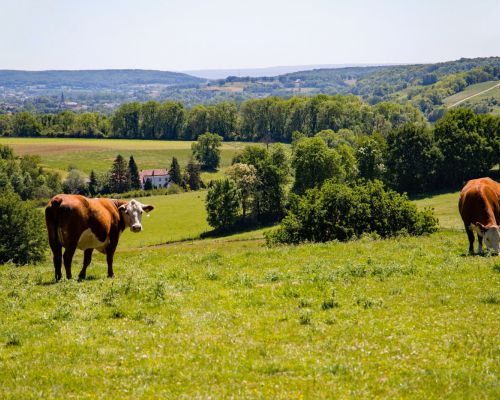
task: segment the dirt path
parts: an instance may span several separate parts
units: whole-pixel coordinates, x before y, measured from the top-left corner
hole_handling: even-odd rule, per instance
[[[448,106],[447,108],[451,108],[468,100],[479,95],[483,94],[496,88],[500,86],[500,83],[497,83],[497,84],[489,88],[478,93],[472,95],[453,104]]]

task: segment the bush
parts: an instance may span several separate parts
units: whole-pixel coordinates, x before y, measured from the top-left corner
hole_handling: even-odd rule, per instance
[[[47,247],[45,226],[42,213],[38,210],[32,202],[28,202],[22,201],[18,195],[10,190],[2,190],[0,193],[0,263],[5,263],[11,261],[18,265],[38,262],[44,260],[46,245]]]
[[[292,196],[289,213],[282,222],[281,226],[267,235],[268,244],[290,243],[294,244],[306,241],[321,242],[336,240],[344,241],[360,236],[365,233],[375,233],[383,237],[389,237],[401,234],[420,235],[436,231],[438,222],[431,210],[418,211],[416,206],[409,201],[406,195],[402,195],[392,190],[386,190],[380,181],[371,181],[354,185],[338,184],[331,180],[326,182],[321,189],[309,189],[304,196]]]

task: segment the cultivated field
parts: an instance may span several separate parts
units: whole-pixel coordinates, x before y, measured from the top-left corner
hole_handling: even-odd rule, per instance
[[[488,99],[492,99],[496,100],[496,105],[491,105],[491,114],[500,116],[500,90],[499,81],[490,81],[469,86],[463,91],[446,98],[443,100],[444,104],[448,107],[452,106],[459,102],[463,106],[472,107],[484,100]]]
[[[35,154],[40,155],[43,165],[51,169],[66,172],[67,168],[71,165],[87,173],[93,170],[100,172],[109,170],[118,153],[127,159],[132,154],[140,169],[161,168],[169,168],[172,158],[177,157],[181,166],[186,165],[191,155],[191,141],[128,140],[118,139],[86,139],[44,138],[7,138],[1,137],[0,144],[12,146],[16,154]],[[233,156],[247,144],[239,142],[223,142],[221,154],[221,168],[230,165]]]
[[[261,398],[265,399],[324,398],[499,398],[500,322],[498,311],[500,300],[500,257],[466,257],[468,245],[457,210],[458,192],[417,199],[418,206],[434,206],[442,227],[438,233],[426,237],[377,240],[369,237],[346,243],[308,244],[267,249],[260,230],[200,241],[200,235],[210,230],[205,220],[204,191],[165,196],[156,196],[140,199],[157,207],[149,216],[143,218],[143,233],[124,232],[115,259],[115,279],[106,278],[105,257],[97,252],[85,280],[54,283],[52,262],[20,267],[0,265],[0,399],[189,398]],[[83,259],[79,250],[73,262],[73,275],[77,275]],[[153,143],[163,147],[166,142]]]

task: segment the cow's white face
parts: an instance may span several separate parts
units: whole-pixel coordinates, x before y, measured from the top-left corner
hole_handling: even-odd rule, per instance
[[[476,223],[476,226],[480,229],[480,233],[483,238],[484,243],[487,248],[498,254],[500,251],[500,227],[496,225],[489,226],[487,227],[479,223]]]
[[[141,221],[143,212],[147,212],[148,213],[154,209],[154,207],[150,205],[145,205],[134,199],[133,198],[130,202],[119,207],[119,211],[124,216],[125,226],[129,227],[132,232],[138,232],[142,231],[142,225]]]
[[[500,228],[495,226],[486,230],[483,235],[484,239],[485,246],[490,249],[495,253],[499,253],[500,249]]]

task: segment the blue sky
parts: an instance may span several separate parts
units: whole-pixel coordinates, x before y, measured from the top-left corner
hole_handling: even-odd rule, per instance
[[[0,0],[0,69],[71,69],[138,68],[177,70],[216,68],[247,68],[286,65],[362,63],[401,63],[445,61],[463,57],[500,56],[500,0],[465,1],[461,0],[355,0],[351,1],[325,0],[204,0]]]

